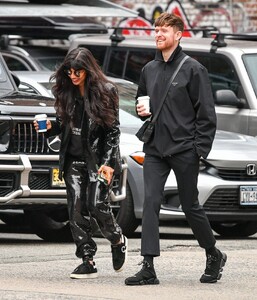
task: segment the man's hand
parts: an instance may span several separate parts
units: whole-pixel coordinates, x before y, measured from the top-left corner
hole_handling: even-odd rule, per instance
[[[139,102],[136,106],[137,114],[141,117],[149,116],[152,114],[150,113],[146,113],[146,111],[143,103],[140,104]]]

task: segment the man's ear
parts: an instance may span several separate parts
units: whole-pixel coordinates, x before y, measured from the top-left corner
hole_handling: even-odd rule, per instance
[[[177,31],[176,34],[176,40],[179,41],[182,37],[182,31]]]

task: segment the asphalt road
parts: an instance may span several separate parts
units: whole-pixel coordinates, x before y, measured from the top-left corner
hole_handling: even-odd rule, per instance
[[[111,254],[109,244],[104,238],[95,238],[99,248],[95,259],[99,274],[97,279],[83,280],[73,280],[69,278],[69,274],[80,262],[74,255],[75,248],[73,243],[62,244],[46,243],[26,229],[16,230],[0,223],[0,299],[24,299],[28,300],[43,299],[69,300],[85,299],[89,300],[96,299],[127,299],[146,300],[159,299],[163,300],[170,299],[195,299],[199,300],[220,299],[238,299],[242,300],[257,299],[257,235],[244,239],[238,240],[217,238],[217,245],[228,254],[228,260],[221,279],[217,284],[200,284],[199,278],[205,267],[205,259],[204,252],[197,244],[193,237],[190,229],[177,227],[161,227],[161,256],[154,261],[160,285],[131,287],[124,285],[124,279],[132,275],[141,268],[136,264],[141,261],[140,250],[140,228],[133,238],[129,238],[129,257],[124,271],[120,273],[115,273],[112,268]]]

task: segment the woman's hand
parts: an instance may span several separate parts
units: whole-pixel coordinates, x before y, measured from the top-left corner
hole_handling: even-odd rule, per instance
[[[114,169],[108,166],[104,165],[103,165],[98,169],[98,173],[102,179],[103,178],[108,184],[109,186],[110,184],[111,183],[114,171]]]
[[[46,122],[47,130],[49,130],[53,127],[52,126],[51,122],[48,118]],[[33,122],[33,124],[35,129],[37,132],[39,128],[38,123],[35,119]]]

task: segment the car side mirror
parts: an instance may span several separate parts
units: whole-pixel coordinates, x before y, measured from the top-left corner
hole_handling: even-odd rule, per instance
[[[233,91],[223,89],[225,90],[217,90],[215,93],[215,104],[223,106],[231,106],[239,108],[244,108],[246,104],[246,101],[243,99],[238,98]]]

